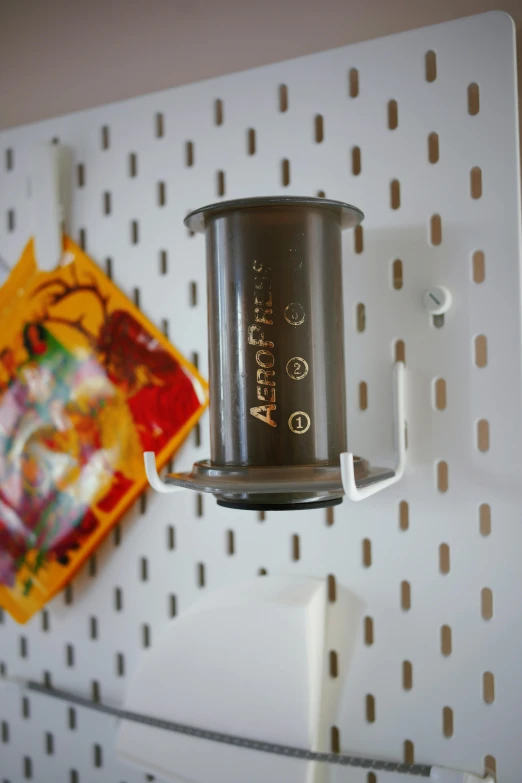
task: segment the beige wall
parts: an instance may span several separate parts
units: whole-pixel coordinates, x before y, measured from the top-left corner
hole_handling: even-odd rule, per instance
[[[494,9],[509,12],[517,24],[519,47],[522,51],[522,0],[315,0],[243,0],[46,0],[0,0],[0,128],[29,122],[198,80],[350,43]]]

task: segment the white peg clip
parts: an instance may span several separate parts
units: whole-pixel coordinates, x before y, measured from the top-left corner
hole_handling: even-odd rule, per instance
[[[361,488],[356,487],[354,467],[354,455],[350,453],[343,453],[340,455],[341,473],[343,486],[347,499],[354,501],[360,501],[398,482],[403,476],[405,467],[406,437],[405,407],[404,400],[404,362],[396,362],[394,368],[394,439],[397,456],[394,476]]]
[[[70,150],[62,144],[39,144],[33,151],[32,161],[31,188],[32,211],[36,261],[41,270],[50,271],[56,267],[62,257],[63,249],[63,235],[67,221],[67,215],[70,198]]]

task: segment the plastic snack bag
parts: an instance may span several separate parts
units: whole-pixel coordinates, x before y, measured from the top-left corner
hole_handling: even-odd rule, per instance
[[[18,622],[25,622],[63,587],[146,485],[142,452],[155,450],[159,468],[169,459],[198,420],[207,404],[207,384],[190,364],[71,240],[65,240],[62,264],[51,273],[37,270],[31,240],[0,291],[0,602]]]

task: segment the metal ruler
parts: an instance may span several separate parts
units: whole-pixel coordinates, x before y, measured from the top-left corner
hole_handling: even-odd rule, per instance
[[[400,773],[427,778],[431,775],[432,765],[400,763],[338,753],[326,753],[243,737],[236,736],[216,731],[198,728],[184,724],[129,711],[121,708],[100,703],[78,695],[29,680],[18,683],[29,690],[118,718],[198,738],[272,754],[310,761],[381,771]]]

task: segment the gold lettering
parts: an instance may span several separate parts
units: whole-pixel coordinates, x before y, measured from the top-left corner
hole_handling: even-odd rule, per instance
[[[264,406],[254,407],[250,409],[250,413],[255,417],[266,423],[272,427],[276,427],[277,423],[271,419],[271,411],[276,409],[276,404],[270,404]]]
[[[270,325],[274,322],[271,320],[267,319],[266,315],[270,315],[274,312],[270,309],[255,308],[255,321],[258,323],[265,323]]]
[[[254,324],[248,328],[248,340],[249,344],[253,345],[257,345],[269,347],[274,347],[274,343],[270,341],[264,341],[264,333],[260,326]],[[257,339],[255,334],[257,331]]]
[[[271,386],[275,386],[275,382],[269,380],[269,376],[274,376],[276,371],[257,369],[257,383],[263,385]]]
[[[273,302],[272,299],[272,293],[270,292],[262,294],[255,292],[254,295],[254,303],[257,305],[261,305],[267,307],[272,307]]]
[[[257,386],[257,398],[262,401],[272,403],[276,401],[276,392],[275,388],[271,388],[267,386]]]
[[[256,354],[256,360],[259,366],[266,368],[264,369],[273,367],[275,361],[273,356],[270,351],[266,350],[259,350]],[[261,358],[263,356],[269,357],[263,362]]]

